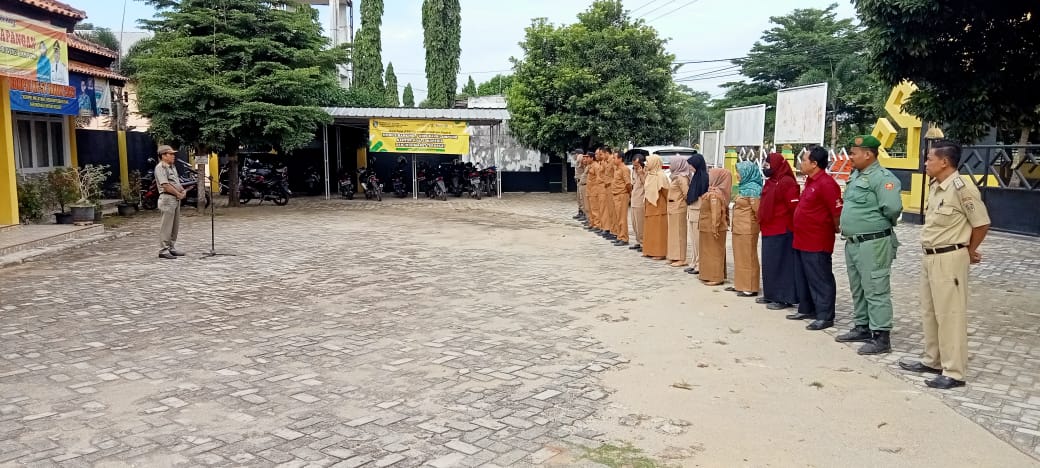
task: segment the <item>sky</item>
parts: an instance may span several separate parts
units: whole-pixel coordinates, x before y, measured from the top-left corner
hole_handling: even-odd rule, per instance
[[[856,12],[848,0],[625,0],[625,5],[635,17],[643,18],[668,40],[666,47],[680,61],[699,61],[743,57],[765,29],[771,28],[770,17],[783,15],[797,8],[823,8],[838,2],[839,17],[854,17]],[[590,0],[461,0],[462,27],[459,87],[463,86],[471,75],[478,84],[500,73],[510,73],[510,58],[522,54],[519,45],[532,18],[544,17],[556,25],[576,23],[576,15],[588,7]],[[401,89],[411,82],[418,102],[425,98],[426,88],[421,10],[422,0],[384,0],[384,14],[382,27],[383,63],[393,62]],[[122,0],[63,0],[88,13],[87,22],[117,31],[139,30],[137,19],[153,17],[154,9],[138,0],[125,0],[125,24]],[[682,82],[695,90],[710,92],[714,98],[721,95],[720,84],[741,78],[733,75],[709,80],[713,71],[730,65],[724,62],[685,65],[676,76],[703,75],[695,80]],[[318,7],[325,27],[329,24],[328,7]],[[354,5],[355,31],[359,25],[359,1]],[[726,75],[729,71],[720,71],[713,75]]]

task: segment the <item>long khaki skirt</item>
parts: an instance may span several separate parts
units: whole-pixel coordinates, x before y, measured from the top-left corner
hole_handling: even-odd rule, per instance
[[[713,233],[701,231],[700,235],[699,244],[700,249],[699,270],[699,279],[705,282],[724,282],[726,278],[726,232],[722,232],[716,237]]]

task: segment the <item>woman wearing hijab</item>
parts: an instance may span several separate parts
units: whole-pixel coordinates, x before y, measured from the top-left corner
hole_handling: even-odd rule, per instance
[[[734,201],[732,225],[732,236],[735,274],[734,287],[726,289],[735,292],[741,297],[757,297],[760,289],[760,266],[758,254],[759,223],[757,214],[759,210],[763,181],[762,175],[756,163],[749,161],[741,161],[736,166],[738,178],[738,195]]]
[[[708,286],[720,286],[726,279],[726,240],[728,228],[729,206],[732,190],[732,176],[729,170],[721,168],[716,168],[709,171],[709,190],[701,198],[701,204],[699,225],[700,267],[699,279]]]
[[[663,170],[661,157],[655,154],[647,158],[646,174],[644,182],[645,213],[643,251],[643,256],[658,260],[664,260],[667,254],[668,238],[667,199],[670,182]]]
[[[763,296],[755,301],[766,304],[773,310],[782,310],[798,302],[796,276],[790,269],[792,265],[800,265],[793,247],[794,213],[800,195],[799,186],[790,166],[781,153],[771,153],[763,167],[763,171],[767,178],[763,188],[758,216],[762,237],[762,264]]]
[[[699,230],[700,212],[701,206],[700,199],[709,190],[709,178],[706,163],[702,155],[695,153],[686,161],[692,168],[691,182],[686,196],[687,210],[688,232],[691,245],[687,256],[690,267],[685,270],[688,274],[699,274],[699,240],[700,234]]]
[[[671,267],[682,267],[687,266],[687,209],[686,198],[693,169],[683,156],[674,156],[669,159],[671,179],[667,195],[668,203],[667,211],[668,217],[668,238],[667,259],[671,261]]]
[[[630,247],[631,250],[642,250],[642,245],[644,237],[645,207],[646,201],[644,187],[644,181],[646,177],[646,155],[640,153],[633,159],[632,166],[632,182],[633,190],[631,194],[630,212],[632,225],[636,238],[636,244]]]

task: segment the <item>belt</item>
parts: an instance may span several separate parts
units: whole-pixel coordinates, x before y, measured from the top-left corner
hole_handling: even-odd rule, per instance
[[[923,248],[926,255],[940,254],[945,253],[951,252],[962,249],[967,248],[967,246],[963,244],[957,244],[959,245],[954,245],[937,248],[932,249],[928,248]]]
[[[892,235],[894,231],[890,228],[880,232],[843,237],[843,239],[851,243],[861,243],[866,241],[884,238]]]

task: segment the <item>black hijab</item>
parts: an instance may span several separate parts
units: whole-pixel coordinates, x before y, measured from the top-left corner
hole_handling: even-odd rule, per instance
[[[695,153],[686,161],[696,170],[692,176],[686,200],[688,204],[693,204],[703,195],[709,190],[709,182],[708,171],[705,160],[700,153]]]

